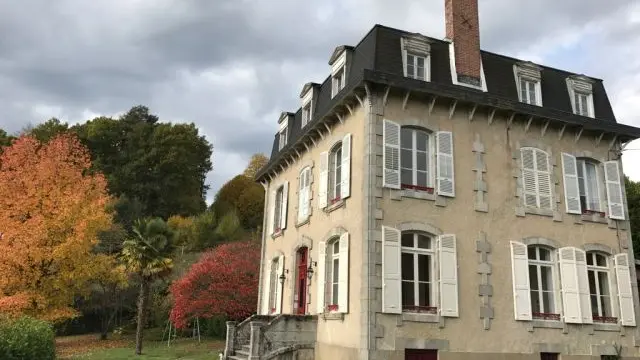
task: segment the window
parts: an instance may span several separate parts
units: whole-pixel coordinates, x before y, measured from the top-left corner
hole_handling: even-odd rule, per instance
[[[613,317],[609,275],[610,271],[608,259],[608,256],[597,252],[589,252],[587,255],[587,267],[589,288],[593,320],[597,322],[608,322],[617,323],[617,319]]]
[[[329,173],[328,198],[330,205],[340,200],[341,196],[342,162],[342,143],[337,143],[329,154]]]
[[[343,66],[333,74],[332,79],[332,98],[336,96],[345,86],[346,79],[346,75],[344,66]]]
[[[268,304],[269,313],[275,313],[278,307],[277,301],[278,297],[278,271],[279,265],[277,259],[274,259],[271,263],[270,273],[269,294],[269,306]]]
[[[279,135],[279,150],[281,150],[287,143],[287,138],[288,136],[287,131],[287,127],[285,126],[284,128],[280,130]]]
[[[282,230],[282,226],[281,226],[283,218],[284,186],[280,186],[276,191],[275,196],[274,206],[273,219],[274,219],[273,224],[274,234],[278,233]]]
[[[431,167],[431,145],[430,136],[427,132],[416,129],[403,127],[401,130],[401,187],[425,191],[433,193],[431,176],[432,172]]]
[[[520,81],[519,87],[520,93],[520,98],[522,102],[533,105],[540,105],[538,98],[538,91],[539,81],[524,77],[520,76]]]
[[[579,159],[577,161],[577,168],[579,191],[581,208],[583,213],[601,212],[601,208],[599,186],[598,166],[589,160]]]
[[[410,311],[436,313],[435,303],[433,294],[434,290],[433,277],[434,272],[433,265],[433,251],[431,237],[420,233],[404,232],[401,237],[401,268],[402,290],[402,307],[403,311]]]
[[[406,53],[406,75],[407,77],[419,80],[428,81],[427,76],[428,69],[426,67],[428,66],[427,59],[424,57],[409,53]]]
[[[298,206],[298,223],[302,222],[308,218],[310,213],[310,205],[311,189],[310,185],[311,181],[311,167],[305,167],[300,173],[299,181]]]
[[[338,309],[339,293],[339,273],[340,262],[339,239],[335,239],[329,246],[330,252],[330,273],[329,294],[330,292],[328,310],[330,311],[334,311]]]
[[[539,149],[531,148],[521,148],[521,158],[523,175],[524,203],[525,207],[533,207],[541,209],[552,209],[551,179],[549,162],[547,153]]]
[[[586,116],[591,116],[589,109],[590,99],[591,95],[583,92],[575,91],[574,94],[574,99],[575,113],[579,115]]]
[[[305,127],[311,119],[311,102],[305,104],[302,109],[302,122],[301,127]]]
[[[558,360],[558,354],[556,353],[540,353],[540,359],[543,360]]]
[[[556,314],[554,300],[554,286],[553,275],[555,264],[552,255],[552,251],[547,248],[539,246],[529,246],[528,251],[529,277],[530,293],[533,318],[559,320],[559,315]]]

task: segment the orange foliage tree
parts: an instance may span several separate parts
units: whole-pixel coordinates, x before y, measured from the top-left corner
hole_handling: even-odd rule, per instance
[[[56,137],[44,145],[30,136],[22,136],[3,150],[0,160],[0,313],[26,314],[53,321],[65,319],[76,315],[71,306],[76,295],[87,295],[91,280],[118,277],[116,262],[112,257],[92,252],[99,232],[108,229],[112,216],[104,209],[108,199],[105,178],[100,174],[92,173],[89,152],[73,135],[64,134]]]

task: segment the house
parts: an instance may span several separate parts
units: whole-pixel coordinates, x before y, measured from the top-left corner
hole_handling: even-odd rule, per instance
[[[627,359],[640,358],[640,334],[636,325],[640,308],[627,208],[620,157],[625,145],[640,136],[640,129],[617,123],[602,80],[480,50],[478,0],[446,0],[447,39],[441,40],[377,25],[355,46],[338,46],[330,57],[327,80],[303,85],[297,112],[282,112],[269,163],[256,175],[266,192],[258,313],[241,323],[228,322],[227,359],[299,358],[324,360],[361,359],[438,359],[442,360],[545,359],[603,359],[620,353]]]

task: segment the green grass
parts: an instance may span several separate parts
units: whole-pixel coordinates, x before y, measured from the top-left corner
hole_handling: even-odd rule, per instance
[[[201,343],[191,339],[178,339],[171,342],[171,346],[167,347],[166,341],[162,342],[148,340],[143,343],[143,355],[137,357],[134,353],[135,344],[129,337],[125,339],[102,341],[95,340],[95,336],[57,338],[57,346],[59,359],[110,360],[122,360],[129,359],[144,360],[148,359],[161,360],[171,360],[175,359],[188,360],[217,360],[219,351],[223,350],[224,342],[220,340],[203,339]]]

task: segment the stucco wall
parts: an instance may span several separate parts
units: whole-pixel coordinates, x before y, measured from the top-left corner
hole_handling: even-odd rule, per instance
[[[318,261],[318,246],[321,241],[325,241],[341,227],[350,233],[349,311],[342,320],[326,320],[319,314],[318,319],[317,339],[319,343],[327,343],[348,348],[357,347],[359,339],[359,313],[360,273],[362,233],[362,170],[363,166],[361,154],[364,147],[363,132],[364,112],[361,106],[355,106],[353,115],[345,116],[343,124],[338,123],[331,128],[331,134],[323,131],[324,139],[316,139],[316,145],[310,145],[310,152],[304,152],[301,158],[282,172],[267,186],[268,195],[284,181],[289,181],[287,224],[282,236],[274,238],[267,234],[264,245],[265,257],[262,270],[263,275],[261,303],[268,300],[265,284],[268,280],[269,264],[275,254],[279,251],[285,254],[285,268],[288,272],[284,283],[282,312],[290,315],[293,311],[293,297],[296,274],[296,251],[301,246],[309,246],[311,261]],[[348,133],[352,133],[351,182],[351,196],[345,200],[344,206],[327,213],[318,207],[317,199],[319,175],[319,162],[321,152],[330,150],[333,145]],[[308,165],[312,165],[312,208],[308,223],[297,226],[298,182],[299,171]],[[317,314],[317,278],[318,266],[310,285],[308,314]],[[267,208],[272,208],[268,203]]]
[[[375,200],[380,211],[376,225],[379,232],[381,225],[398,227],[405,222],[422,223],[439,229],[444,233],[456,234],[459,284],[459,318],[447,318],[439,323],[425,323],[400,320],[401,316],[381,313],[381,278],[379,278],[376,301],[372,302],[376,312],[376,349],[381,350],[399,350],[403,338],[432,339],[445,339],[449,341],[447,351],[456,352],[501,353],[535,353],[533,343],[544,343],[566,345],[564,354],[593,355],[591,345],[616,342],[625,346],[625,354],[632,356],[640,354],[635,346],[636,328],[609,327],[614,331],[598,331],[599,326],[579,325],[568,325],[557,328],[533,328],[534,322],[514,321],[510,247],[509,241],[520,241],[528,237],[551,239],[561,246],[579,246],[592,243],[605,245],[617,253],[630,251],[626,247],[630,240],[627,232],[628,222],[619,222],[617,231],[615,222],[595,223],[583,221],[565,211],[562,176],[561,152],[577,153],[587,151],[596,159],[608,159],[609,138],[604,138],[596,147],[596,136],[585,132],[577,141],[576,130],[567,128],[560,139],[560,128],[551,123],[543,132],[543,119],[534,119],[526,130],[528,119],[517,118],[508,127],[508,114],[496,113],[490,126],[486,109],[476,111],[473,121],[469,120],[469,107],[459,105],[451,119],[449,103],[442,101],[438,102],[429,116],[429,101],[410,100],[404,110],[402,97],[390,95],[388,103],[384,110],[384,118],[406,125],[424,125],[434,130],[453,131],[456,190],[456,197],[433,201],[399,197],[397,191],[381,188],[381,180],[376,188],[382,195]],[[550,149],[553,160],[557,211],[551,216],[532,215],[518,216],[519,200],[516,196],[516,170],[513,155],[521,146],[537,144],[545,150]],[[476,241],[481,239],[481,232],[486,233],[486,240],[491,246],[488,261],[491,266],[490,283],[492,287],[491,306],[494,312],[489,322],[489,330],[485,330],[486,323],[481,317],[482,299],[479,295],[479,286],[483,280],[478,271],[480,256],[476,249]],[[486,168],[483,179],[486,184],[486,200],[488,212],[476,211],[476,195],[477,175],[474,168],[478,161],[473,142],[482,144],[484,148],[483,161]],[[381,275],[381,235],[376,238],[377,259],[376,274]],[[382,147],[378,146],[378,170],[381,174]],[[442,359],[462,359],[467,357],[442,354]],[[377,117],[375,125],[380,130],[382,117]],[[382,145],[382,132],[378,131],[377,143]],[[637,286],[634,284],[637,321]]]

